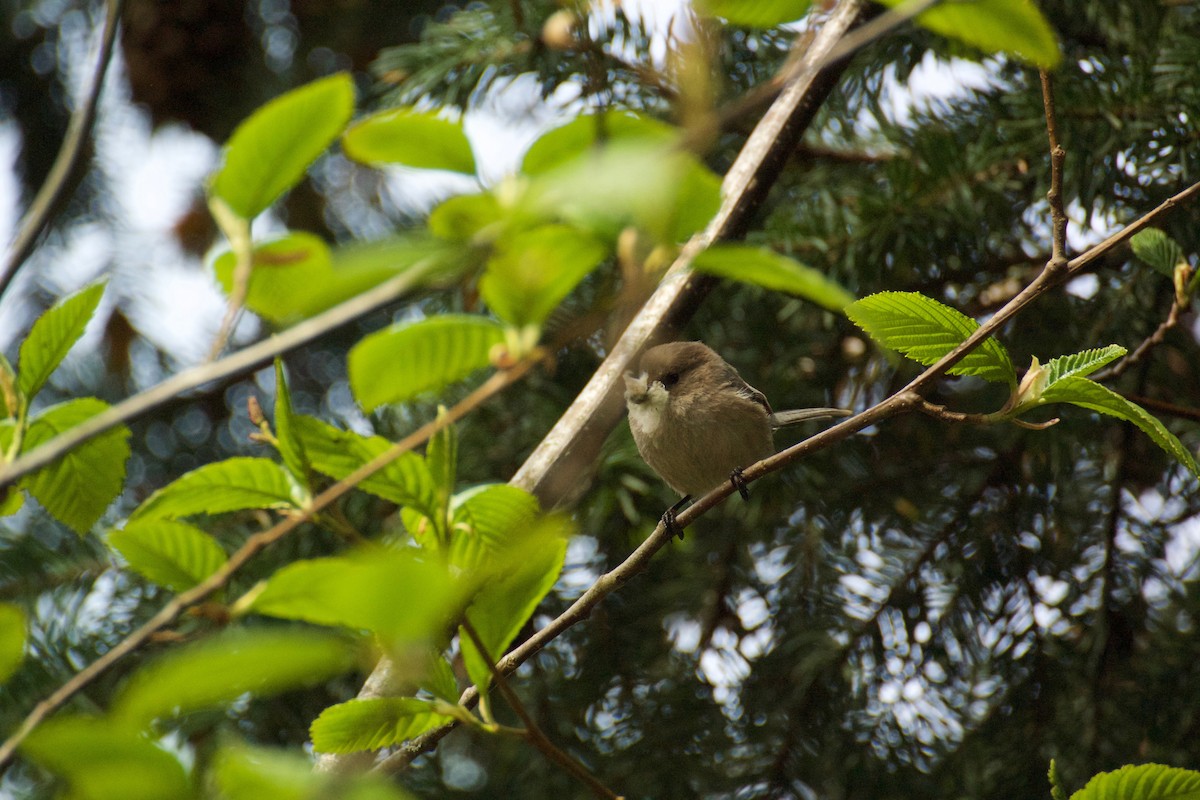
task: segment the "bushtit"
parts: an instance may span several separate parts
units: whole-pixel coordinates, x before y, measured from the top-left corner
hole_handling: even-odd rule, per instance
[[[742,379],[737,370],[701,342],[675,342],[647,349],[640,360],[640,374],[625,373],[626,399],[631,430],[641,456],[683,499],[664,514],[663,521],[683,538],[674,520],[675,511],[691,497],[703,495],[727,479],[745,498],[749,498],[740,470],[775,453],[772,437],[773,429],[807,420],[850,415],[849,410],[820,408],[773,412],[765,396]]]

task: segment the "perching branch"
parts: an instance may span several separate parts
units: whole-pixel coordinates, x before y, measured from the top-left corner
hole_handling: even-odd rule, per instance
[[[118,25],[123,6],[123,0],[107,0],[105,22],[97,54],[97,62],[83,100],[71,116],[63,143],[48,175],[19,225],[17,234],[0,264],[0,295],[4,294],[20,266],[30,254],[36,241],[48,224],[72,176],[79,164],[96,115],[99,98],[114,47]]]
[[[986,321],[963,342],[911,381],[906,387],[872,407],[745,469],[742,476],[748,483],[780,469],[815,451],[832,445],[859,431],[897,415],[919,409],[925,402],[920,393],[1036,298],[1087,270],[1093,262],[1171,209],[1200,193],[1199,181],[1166,201],[1134,222],[1065,264],[1058,264],[1052,259],[1029,285]],[[671,540],[672,534],[660,523],[646,540],[622,563],[601,577],[564,612],[498,661],[496,668],[509,675],[564,631],[589,617],[592,610],[606,597],[643,570],[655,553]],[[429,732],[409,742],[377,765],[376,770],[389,773],[403,769],[417,756],[431,747],[454,728],[453,723]],[[685,528],[709,510],[723,502],[734,490],[730,483],[724,483],[696,500],[676,517],[679,527]],[[473,686],[462,695],[460,703],[471,704],[478,700]]]

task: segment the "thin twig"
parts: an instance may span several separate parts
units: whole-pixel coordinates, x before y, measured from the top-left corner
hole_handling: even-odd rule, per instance
[[[1051,183],[1047,196],[1050,209],[1052,226],[1052,263],[1066,264],[1066,232],[1068,221],[1065,213],[1062,192],[1063,170],[1066,154],[1059,140],[1052,77],[1046,69],[1039,70],[1043,98],[1043,102],[1050,153]]]
[[[1156,412],[1194,421],[1200,422],[1200,408],[1188,407],[1136,394],[1120,392],[1123,397],[1145,408]]]
[[[621,800],[620,796],[610,790],[581,763],[569,754],[557,747],[544,733],[507,682],[505,675],[497,669],[496,664],[481,638],[469,620],[464,616],[460,623],[485,662],[500,692],[525,726],[524,733],[534,745],[550,759],[590,788],[599,797],[609,800]]]
[[[258,553],[289,534],[364,481],[447,426],[451,425],[501,391],[524,377],[539,361],[526,359],[508,370],[496,373],[444,414],[424,425],[312,499],[307,507],[285,517],[270,529],[251,536],[228,560],[223,566],[199,584],[177,595],[149,620],[103,655],[83,669],[35,706],[16,731],[0,747],[0,773],[11,761],[17,748],[34,728],[121,659],[138,649],[153,636],[176,620],[186,609],[199,603],[225,586],[232,577]]]
[[[1131,353],[1107,369],[1093,376],[1092,380],[1101,381],[1110,380],[1118,377],[1148,354],[1150,350],[1162,343],[1167,332],[1177,325],[1181,314],[1184,309],[1176,298],[1173,303],[1166,319]]]
[[[48,224],[73,174],[78,166],[95,119],[99,98],[114,46],[124,0],[107,0],[105,21],[92,78],[82,102],[71,116],[63,143],[48,175],[21,221],[17,234],[0,265],[0,297],[5,293],[20,266],[30,254],[37,240]]]

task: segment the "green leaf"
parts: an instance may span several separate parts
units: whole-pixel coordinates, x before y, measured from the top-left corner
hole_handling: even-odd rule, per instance
[[[246,306],[264,318],[279,325],[289,324],[313,316],[357,295],[402,272],[427,273],[429,278],[449,272],[456,252],[447,245],[423,234],[395,238],[378,242],[354,244],[331,250],[321,238],[309,233],[291,232],[281,237],[256,244],[253,249],[253,265],[247,290]],[[214,275],[226,293],[232,292],[236,255],[227,249],[213,260]]]
[[[34,397],[82,334],[93,315],[103,294],[106,284],[102,282],[89,286],[59,302],[39,317],[32,327],[28,336],[20,345],[18,366],[17,389],[27,402]]]
[[[1103,348],[1093,349],[1052,359],[1044,366],[1048,371],[1047,387],[1066,377],[1085,377],[1128,352],[1124,347],[1117,345],[1110,345]]]
[[[462,591],[441,563],[419,557],[417,551],[370,549],[348,556],[305,560],[285,566],[272,575],[249,605],[249,610],[271,616],[372,631],[394,646],[432,642],[442,635],[447,615],[460,602]]]
[[[451,703],[457,703],[460,695],[458,684],[453,668],[447,659],[439,655],[434,655],[429,662],[429,669],[419,682],[419,688],[423,689],[436,697]]]
[[[580,116],[567,123],[544,134],[530,146],[523,160],[521,171],[530,176],[543,174],[568,163],[600,145],[615,141],[632,139],[646,141],[656,141],[663,146],[669,146],[678,138],[678,130],[659,120],[622,111],[604,111]]]
[[[719,202],[716,180],[698,181],[695,170],[706,170],[693,156],[657,137],[634,139],[621,139],[591,150],[532,179],[521,202],[524,213],[565,221],[579,228],[596,233],[601,239],[615,238],[626,226],[635,225],[660,240],[674,245],[676,232],[682,228],[681,218],[694,223],[697,211],[680,207],[688,203],[699,203],[705,215],[710,216]],[[697,193],[706,186],[710,194],[697,199]]]
[[[699,11],[705,15],[721,17],[731,24],[735,25],[758,28],[768,28],[798,20],[805,14],[810,4],[810,0],[702,0],[696,4]]]
[[[961,41],[988,53],[1005,52],[1033,65],[1048,69],[1057,67],[1062,57],[1056,37],[1050,25],[1034,3],[1029,0],[971,0],[967,2],[943,2],[918,15],[915,22],[943,36]],[[911,4],[911,0],[879,0],[883,5],[896,8]]]
[[[1155,228],[1146,228],[1135,234],[1129,241],[1136,257],[1167,277],[1173,279],[1176,265],[1184,261],[1183,252],[1179,245],[1162,230]]]
[[[452,717],[436,713],[431,703],[416,698],[395,697],[387,698],[353,700],[326,708],[309,728],[315,751],[327,753],[344,753],[378,749],[398,744],[452,721]]]
[[[899,351],[927,367],[932,365],[966,339],[979,327],[975,321],[956,310],[917,293],[903,292],[883,292],[852,302],[845,310],[848,317],[880,344]],[[994,337],[988,337],[983,343],[948,370],[948,374],[977,376],[989,381],[1016,385],[1015,372],[1006,349]]]
[[[202,466],[181,476],[170,484],[156,491],[138,507],[130,518],[141,520],[178,518],[200,514],[216,514],[245,509],[269,509],[302,508],[308,499],[304,490],[282,466],[266,458],[236,457]]]
[[[113,707],[114,717],[144,727],[154,720],[177,716],[201,709],[223,706],[248,692],[260,696],[317,684],[348,671],[357,663],[357,647],[344,637],[321,631],[259,627],[229,629],[206,639],[176,648],[139,668],[118,694]]]
[[[339,430],[318,419],[304,415],[296,415],[293,420],[296,436],[303,445],[314,470],[337,480],[341,480],[392,446],[391,442],[381,436],[365,437],[349,431]],[[362,490],[402,506],[414,506],[425,511],[434,508],[434,485],[424,460],[414,453],[407,452],[357,486]]]
[[[343,148],[349,158],[373,166],[393,164],[419,168],[447,170],[472,175],[477,171],[470,144],[460,123],[443,119],[434,112],[419,111],[410,107],[382,111],[367,117],[351,126],[343,135]]]
[[[120,492],[124,481],[126,464],[130,454],[129,429],[122,425],[109,430],[82,444],[51,464],[22,480],[21,484],[55,517],[80,534],[86,533]],[[47,408],[32,420],[25,438],[24,451],[31,450],[107,409],[107,404],[95,398],[78,398]]]
[[[322,774],[314,770],[311,759],[299,751],[284,751],[237,744],[219,749],[209,772],[221,800],[316,800],[320,798],[335,798],[339,800],[405,800],[410,796],[380,776]]]
[[[1066,791],[1063,787],[1063,782],[1055,759],[1051,759],[1048,772],[1048,777],[1051,789],[1051,800],[1067,800],[1067,796]]]
[[[1062,378],[1045,390],[1041,397],[1041,405],[1060,402],[1069,403],[1133,423],[1148,435],[1158,446],[1185,466],[1195,477],[1200,478],[1200,468],[1192,454],[1158,419],[1136,404],[1097,383],[1086,378],[1072,376]]]
[[[425,462],[434,483],[435,495],[435,503],[431,517],[439,534],[444,534],[450,520],[449,512],[456,481],[458,461],[458,437],[456,428],[452,425],[446,425],[431,437],[426,447]],[[445,413],[445,408],[439,408],[439,420]]]
[[[547,317],[582,279],[596,267],[607,254],[607,248],[585,232],[565,225],[547,225],[519,232],[498,242],[496,251],[489,260],[479,284],[481,295],[492,311],[503,320],[515,326],[538,325]]]
[[[516,535],[524,534],[538,514],[539,504],[536,498],[528,492],[508,484],[492,484],[465,491],[454,498],[451,531],[451,550],[450,563],[468,572],[472,572],[486,565],[490,559],[498,559],[513,542]]]
[[[210,576],[227,562],[226,553],[212,536],[193,526],[182,522],[164,520],[129,521],[124,529],[110,531],[108,538],[109,545],[122,554],[132,569],[152,581],[177,591],[189,589]]]
[[[503,327],[482,316],[448,314],[409,323],[403,323],[365,337],[351,349],[348,358],[348,370],[352,391],[365,410],[370,411],[388,403],[403,402],[425,392],[436,391],[489,365],[492,348],[504,341]]]
[[[493,662],[502,656],[513,639],[557,580],[564,562],[567,540],[572,530],[571,522],[563,516],[547,516],[526,528],[524,537],[490,565],[495,577],[484,585],[473,599],[466,613]],[[470,680],[483,690],[490,684],[491,674],[487,663],[464,630],[459,636],[464,663]]]
[[[307,485],[310,467],[302,439],[296,435],[293,412],[286,378],[281,358],[275,359],[276,399],[274,413],[274,430],[280,454],[284,464],[298,483]]]
[[[118,798],[133,800],[175,800],[194,796],[186,772],[177,756],[159,747],[139,732],[108,719],[68,716],[47,720],[34,729],[20,748],[24,755],[47,770],[65,779],[72,789],[71,797],[92,800],[111,800]]]
[[[1135,766],[1130,765],[1111,772],[1100,773],[1092,778],[1085,787],[1071,795],[1072,800],[1200,800],[1200,772],[1154,764],[1144,764]]]
[[[855,299],[853,295],[819,271],[765,248],[734,244],[717,244],[698,254],[691,265],[694,270],[733,280],[754,284],[773,291],[786,292],[803,298],[832,311],[841,312]]]
[[[5,681],[17,670],[24,658],[27,626],[24,612],[18,607],[8,603],[0,603],[0,684]]]
[[[459,242],[471,242],[496,238],[485,233],[490,228],[498,233],[504,227],[503,223],[506,219],[506,212],[493,192],[485,192],[451,197],[437,205],[431,212],[428,219],[428,226],[431,233],[445,240]]]
[[[315,81],[279,96],[258,109],[237,127],[223,151],[223,163],[211,180],[209,191],[238,215],[251,220],[268,207],[284,192],[299,182],[307,169],[330,145],[350,120],[354,103],[354,85],[349,73],[340,73]]]

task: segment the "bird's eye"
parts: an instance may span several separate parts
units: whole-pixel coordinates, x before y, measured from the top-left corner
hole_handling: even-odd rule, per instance
[[[671,372],[664,375],[661,382],[665,388],[669,388],[678,383],[680,375],[675,372]]]

